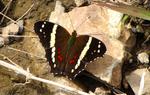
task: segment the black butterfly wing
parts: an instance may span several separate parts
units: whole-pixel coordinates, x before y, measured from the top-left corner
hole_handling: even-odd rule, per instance
[[[51,35],[54,24],[46,21],[38,21],[40,22],[36,22],[34,25],[34,28],[35,32],[38,36],[42,45],[45,49],[49,49],[50,47],[50,37],[51,39],[50,35]]]
[[[86,66],[88,62],[89,63],[95,59],[99,57],[102,57],[106,51],[106,47],[103,42],[93,37],[91,37],[87,35],[85,35],[77,37],[75,44],[72,46],[71,50],[70,55],[67,60],[68,60],[66,65],[65,68],[66,75],[70,77],[71,78],[75,78],[77,74],[78,75]]]
[[[66,52],[63,51],[66,51],[67,46],[67,42],[70,36],[70,35],[64,28],[59,25],[46,21],[38,21],[40,22],[36,22],[34,26],[35,33],[39,36],[40,41],[45,50],[46,54],[46,57],[51,67],[51,72],[55,74],[53,75],[60,74],[61,74],[64,69],[65,64]]]

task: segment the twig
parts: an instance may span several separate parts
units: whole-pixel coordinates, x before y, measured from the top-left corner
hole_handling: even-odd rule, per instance
[[[144,81],[146,73],[145,70],[144,70],[141,77],[140,86],[138,91],[138,95],[142,95],[142,93],[144,89],[144,83],[145,79]]]
[[[7,14],[8,11],[12,2],[12,0],[10,0],[3,10],[0,12],[6,11],[3,13],[6,14]],[[3,16],[0,22],[0,24],[3,22],[4,18],[4,16]],[[6,9],[7,10],[5,10],[5,9]]]
[[[52,81],[37,77],[34,75],[26,71],[22,68],[19,68],[9,63],[5,62],[1,60],[0,61],[0,65],[1,65],[16,72],[18,72],[23,75],[25,76],[29,79],[37,80],[38,81],[49,84],[57,86],[61,88],[63,88],[70,91],[77,93],[81,95],[91,95],[85,92],[83,92],[74,88],[63,85]]]
[[[19,24],[17,23],[18,22],[14,20],[7,16],[1,12],[0,11],[0,15],[2,15],[11,21],[19,26]],[[33,32],[33,30],[31,30],[27,27],[23,26],[25,29],[31,32]]]
[[[147,20],[150,20],[150,11],[147,10],[143,8],[134,7],[133,5],[128,5],[119,3],[117,4],[118,3],[113,3],[108,1],[104,2],[100,1],[96,1],[94,0],[93,2],[100,6],[109,8],[110,9],[120,12],[126,14],[137,17]]]
[[[19,21],[21,19],[33,8],[34,4],[32,4],[28,10],[20,17],[15,21]]]
[[[0,34],[0,36],[5,37],[20,37],[33,38],[38,38],[38,36],[32,36],[20,35],[4,35]]]
[[[34,56],[38,58],[46,60],[46,58],[41,57],[27,52],[22,50],[16,49],[8,46],[7,48],[15,51],[21,52],[27,54],[31,56]]]
[[[0,55],[0,56],[4,57],[2,58],[8,60],[9,62],[16,66],[20,68],[20,66],[19,65],[15,63],[7,57],[5,55],[1,54]]]

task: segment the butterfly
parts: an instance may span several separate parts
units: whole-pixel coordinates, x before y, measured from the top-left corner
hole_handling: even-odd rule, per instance
[[[72,32],[72,35],[70,35],[68,31],[66,29],[59,25],[51,22],[45,21],[39,21],[34,24],[34,28],[35,32],[38,36],[42,45],[44,48],[46,53],[45,56],[47,59],[51,68],[51,74],[52,72],[55,76],[58,75],[58,76],[61,75],[66,76],[71,79],[74,79],[78,74],[84,70],[88,63],[89,63],[98,58],[103,56],[106,51],[106,47],[104,43],[101,41],[95,38],[88,35],[83,35],[77,36],[77,35],[76,31]]]

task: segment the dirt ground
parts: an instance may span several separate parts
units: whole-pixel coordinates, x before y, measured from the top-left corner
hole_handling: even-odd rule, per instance
[[[5,57],[7,57],[12,60],[12,61],[25,69],[29,68],[31,73],[39,77],[50,80],[54,80],[55,82],[56,78],[53,75],[48,72],[50,72],[50,68],[45,59],[41,59],[43,58],[45,54],[44,50],[39,43],[38,38],[31,38],[27,37],[25,38],[21,38],[18,40],[14,40],[10,43],[0,48],[0,60],[5,60],[3,61],[9,62],[7,58]],[[19,74],[1,66],[0,67],[0,95],[55,95],[58,89],[56,89],[57,87],[49,85],[47,85],[43,83],[31,80],[30,83],[25,83],[27,79],[23,76]],[[13,0],[9,10],[7,14],[7,16],[13,19],[13,20],[17,20],[20,17],[34,4],[34,5],[29,13],[23,17],[25,29],[24,30],[23,35],[32,36],[37,36],[33,32],[33,27],[35,22],[41,20],[46,20],[49,18],[50,14],[54,9],[56,0]],[[136,34],[136,37],[139,37],[137,42],[135,46],[130,50],[129,51],[133,56],[133,61],[137,61],[137,59],[134,60],[134,56],[136,56],[139,51],[145,51],[143,50],[149,51],[150,47],[146,46],[142,47],[140,46],[145,40],[147,36],[143,36]],[[66,9],[66,11],[71,10],[75,5],[75,3],[71,0],[60,0],[63,4]],[[126,66],[122,68],[124,69],[122,70],[128,70],[128,72],[132,71],[134,69],[138,68],[142,68],[145,66],[140,66],[136,64],[128,64],[130,65],[124,64]],[[16,49],[25,51],[32,54],[34,55],[32,55],[24,53],[11,49],[9,48],[12,47]],[[4,27],[11,20],[5,19],[2,25],[0,26]],[[8,4],[9,0],[2,0],[4,4],[4,5]],[[125,60],[125,62],[123,63],[126,63],[130,60]],[[149,27],[145,29],[149,31]],[[41,50],[42,51],[37,51],[37,50]],[[149,32],[148,36],[150,32]]]
[[[31,53],[35,55],[42,56],[43,58],[44,54],[44,51],[39,54],[36,52],[35,48],[37,48],[37,44],[35,43],[38,43],[37,38],[34,39],[30,38],[25,38],[20,41],[16,41],[0,49],[0,54],[2,54],[5,56],[6,56],[14,62],[19,65],[25,69],[30,68],[30,72],[31,72],[37,76],[42,77],[46,79],[50,79],[53,80],[53,76],[49,73],[49,67],[46,61],[42,59],[40,59],[36,57],[31,56],[27,54],[8,49],[7,47],[12,47],[17,49],[27,51],[25,52]],[[13,0],[8,13],[7,14],[8,16],[14,20],[15,20],[22,16],[30,7],[34,2],[34,5],[31,11],[23,18],[24,20],[24,24],[28,29],[27,31],[25,28],[24,34],[26,35],[30,35],[34,34],[32,32],[34,23],[39,20],[44,20],[48,19],[51,12],[52,11],[54,10],[56,0]],[[19,83],[24,83],[25,81],[25,77],[21,75],[17,74],[12,71],[7,69],[0,66],[0,95],[53,95],[54,93],[54,87],[46,87],[48,86],[40,82],[32,81],[30,85],[30,83],[25,85]],[[73,0],[61,0],[66,8],[73,5]],[[9,1],[10,0],[3,0],[3,3],[6,5]],[[5,24],[10,20],[6,19],[5,19],[3,26],[7,25]],[[4,59],[1,55],[0,58],[1,60],[5,60]]]

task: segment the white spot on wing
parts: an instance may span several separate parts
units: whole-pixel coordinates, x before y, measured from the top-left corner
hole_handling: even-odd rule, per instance
[[[99,48],[102,46],[99,44],[98,47]]]
[[[56,48],[54,46],[52,49],[52,52],[55,52]]]
[[[53,52],[51,56],[52,56],[53,59],[55,55],[55,52]]]
[[[51,36],[50,43],[50,48],[52,48],[52,56],[51,54],[52,61],[54,64],[54,69],[56,67],[55,60],[55,51],[56,49],[54,45],[55,45],[56,34],[57,26],[59,25],[55,24],[53,27],[52,32],[50,36]]]
[[[42,29],[40,29],[40,32],[42,32]]]
[[[100,53],[100,50],[98,50],[97,53]]]
[[[42,27],[43,29],[45,25],[43,23]]]
[[[56,65],[55,63],[53,67],[54,67],[55,69]]]
[[[55,24],[53,27],[51,35],[50,44],[50,49],[52,46],[53,48],[55,44],[56,34],[57,26],[59,25]]]
[[[74,69],[72,69],[71,72],[72,74],[74,71]]]
[[[75,74],[74,77],[75,78],[78,74]]]
[[[55,66],[55,64],[54,61],[55,63],[55,58],[53,58],[52,61],[54,63]]]
[[[81,60],[83,59],[87,52],[92,41],[92,37],[89,37],[88,41],[85,46],[80,55],[76,65],[75,64],[75,69],[77,69],[80,65]]]

